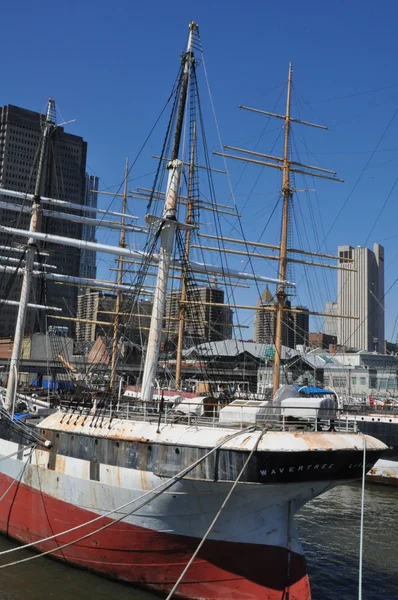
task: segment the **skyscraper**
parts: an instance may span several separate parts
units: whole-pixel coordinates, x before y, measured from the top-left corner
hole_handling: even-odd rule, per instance
[[[338,307],[337,302],[331,301],[326,302],[325,311],[330,317],[325,317],[324,326],[324,333],[333,336],[338,337],[338,319],[332,316],[338,314]]]
[[[232,338],[233,311],[229,307],[216,306],[212,306],[208,303],[224,304],[224,291],[215,285],[210,285],[201,287],[189,288],[187,294],[187,300],[195,301],[190,305],[188,304],[185,313],[185,340],[187,343],[198,344],[210,341],[218,341]],[[166,306],[166,319],[173,318],[168,324],[168,336],[176,335],[179,327],[178,320],[180,304],[181,291],[176,291],[168,295]]]
[[[270,310],[256,310],[254,320],[254,341],[258,343],[273,344],[275,339],[275,313]],[[274,298],[267,285],[261,295],[261,296],[257,301],[256,306],[260,306],[273,307],[275,303]]]
[[[353,347],[362,350],[383,352],[384,343],[384,249],[381,245],[374,243],[373,250],[363,247],[354,248],[347,245],[338,247],[339,265],[346,270],[338,270],[338,314],[358,317],[358,319],[338,318],[338,341],[340,345]]]
[[[309,345],[309,309],[304,306],[297,306],[296,309],[301,312],[293,312],[292,315],[293,319],[294,341],[294,348],[300,345],[307,346]]]
[[[95,341],[99,335],[113,337],[113,326],[116,301],[116,294],[92,289],[86,289],[84,294],[78,295],[78,318],[82,320],[77,323],[76,332],[76,340],[83,343]],[[152,308],[152,300],[141,300],[134,303],[131,297],[123,295],[121,299],[120,310],[121,315],[118,330],[119,335],[123,335],[133,343],[143,346],[148,336],[148,330]]]
[[[287,310],[284,312],[282,328],[282,345],[290,348],[294,348],[298,345],[308,345],[309,325],[309,313],[308,308],[301,306],[296,306],[301,312],[291,312]],[[258,343],[271,344],[275,344],[276,318],[276,310],[256,310],[254,321],[254,341]],[[257,302],[257,306],[263,306],[273,308],[275,307],[275,299],[267,286]],[[291,308],[291,302],[287,299],[285,303],[286,308]]]
[[[85,249],[80,250],[80,277],[85,278],[90,278],[95,279],[97,270],[96,265],[96,253],[97,252]],[[97,193],[99,180],[97,176],[86,174],[85,177],[85,194],[84,205],[90,207],[97,207],[98,194]],[[82,239],[91,242],[96,242],[96,230],[94,226],[83,224],[82,229]],[[93,218],[93,212],[88,212],[84,214],[89,217]]]
[[[37,156],[43,128],[44,116],[36,112],[10,105],[0,107],[0,187],[33,194],[37,170]],[[64,199],[79,204],[83,204],[85,195],[85,173],[87,144],[81,137],[66,133],[62,127],[55,127],[52,133],[49,146],[48,158],[43,171],[41,194],[50,197]],[[35,278],[31,296],[32,301],[39,303],[62,308],[63,316],[76,315],[77,303],[77,288],[69,285],[60,285]],[[46,244],[44,249],[49,255],[47,262],[57,267],[57,272],[67,275],[79,276],[80,266],[80,250],[52,244]],[[81,224],[59,219],[55,216],[42,217],[41,230],[48,233],[81,239]],[[0,295],[14,301],[19,299],[21,283],[21,277],[3,273],[1,280]],[[30,217],[29,213],[20,213],[0,207],[0,222],[5,225],[9,225],[28,230]],[[17,312],[17,307],[4,305],[0,322],[0,337],[13,337]],[[32,310],[28,310],[25,332],[29,334],[38,330],[43,326],[42,315]],[[17,242],[26,245],[26,239],[16,239],[0,231],[0,246],[15,246]],[[30,205],[30,202],[18,198],[2,196],[1,200],[9,203]],[[1,255],[15,257],[16,252],[1,250]],[[70,336],[75,327],[68,322]],[[51,319],[51,324],[58,324],[56,319]],[[58,321],[59,325],[65,325],[66,321]]]

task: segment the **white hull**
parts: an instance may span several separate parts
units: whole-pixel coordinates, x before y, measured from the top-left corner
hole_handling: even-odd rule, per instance
[[[61,413],[48,416],[40,426],[40,432],[53,442],[52,448],[37,447],[32,451],[5,430],[0,438],[0,456],[17,455],[0,461],[0,495],[6,494],[0,505],[0,528],[21,542],[33,542],[39,550],[52,550],[56,556],[74,564],[120,579],[160,591],[169,591],[216,515],[250,451],[255,447],[255,454],[215,525],[180,589],[181,597],[211,600],[253,600],[260,598],[279,600],[281,595],[289,593],[292,600],[310,600],[310,593],[302,547],[294,525],[294,514],[305,503],[335,486],[356,478],[361,471],[363,437],[351,434],[246,431],[229,440],[234,430],[178,425],[162,425],[160,434],[155,424],[114,419],[94,423],[92,417],[71,416]],[[174,476],[223,441],[215,460],[214,455],[146,504],[140,498]],[[367,437],[370,467],[382,451],[383,445]],[[41,540],[55,534],[58,538],[45,542]],[[94,524],[86,524],[98,516],[104,516]],[[78,527],[74,532],[63,534],[70,527]],[[57,550],[65,541],[68,545],[65,550]],[[78,540],[87,535],[87,541]],[[105,524],[106,530],[98,531]]]

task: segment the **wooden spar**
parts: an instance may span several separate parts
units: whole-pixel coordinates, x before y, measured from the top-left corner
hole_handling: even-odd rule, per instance
[[[279,162],[283,162],[283,158],[275,157],[271,155],[265,154],[258,152],[242,148],[224,145],[224,149],[225,148],[243,153],[265,158],[274,160]],[[289,161],[290,165],[293,165],[326,173],[335,175],[338,174],[334,171],[314,166],[305,164],[299,162],[293,161]]]
[[[103,284],[104,288],[102,285],[97,285],[96,288],[106,290],[110,292],[114,292],[118,290],[117,285],[115,282],[99,280],[93,280],[98,283]],[[56,285],[64,285],[78,287],[82,287],[82,283],[70,281],[64,280],[66,281],[60,281],[49,279]],[[126,289],[125,294],[132,293],[130,294],[136,293],[136,287],[134,283],[130,286],[126,283],[126,288],[130,287],[131,291]],[[90,288],[90,285],[84,284],[84,287]],[[141,291],[142,295],[145,295],[145,291]],[[42,273],[39,274],[42,275]]]
[[[229,216],[238,217],[243,216],[235,212],[230,212],[234,209],[231,206],[229,211],[217,207],[218,205],[207,202],[198,199],[198,206],[201,210],[213,212],[219,214],[224,214]],[[148,201],[150,199],[150,195],[135,194],[133,193],[133,197],[137,199],[142,200]],[[180,205],[187,206],[187,201],[181,200],[182,196],[179,196],[178,202]],[[154,201],[164,201],[163,197],[158,196],[154,195],[152,199]]]
[[[221,252],[229,254],[233,254],[255,258],[260,258],[268,260],[280,260],[278,256],[261,254],[259,253],[243,251],[233,249],[229,249],[207,246],[196,245],[192,245],[192,248],[200,248],[203,250]],[[333,265],[325,264],[321,263],[309,262],[302,260],[297,259],[293,259],[289,257],[289,262],[298,264],[302,264],[315,267],[321,267],[330,269],[334,269],[352,272],[356,272],[356,270],[350,268],[342,267],[338,265]]]
[[[246,305],[226,303],[216,303],[212,302],[190,300],[185,302],[188,304],[192,304],[205,305],[219,307],[226,307],[234,309],[250,310],[263,311],[276,312],[277,309],[275,305],[274,306],[268,305]],[[346,315],[338,315],[326,313],[309,311],[301,309],[295,308],[290,308],[284,307],[283,310],[285,312],[303,314],[308,314],[314,316],[320,316],[338,318],[350,319],[354,319],[358,320],[360,318],[356,316]]]
[[[90,192],[99,194],[104,195],[110,195],[116,197],[120,197],[124,198],[125,196],[124,191],[122,194],[118,193],[111,192],[98,190],[90,190]],[[126,195],[126,198],[131,198],[134,196]],[[126,218],[129,215],[125,215]],[[119,215],[122,216],[122,213]]]
[[[181,379],[181,373],[182,357],[184,333],[185,319],[185,302],[187,298],[187,283],[188,275],[187,264],[189,260],[189,256],[191,235],[191,230],[189,227],[186,232],[184,254],[184,258],[182,267],[181,290],[181,302],[179,308],[179,321],[177,345],[176,362],[175,389],[180,389]],[[186,222],[187,225],[193,225],[193,182],[195,166],[196,123],[194,120],[193,127],[191,151],[189,170],[188,192]]]
[[[222,282],[222,287],[230,286],[236,288],[250,289],[250,286],[245,284],[232,283],[226,282]],[[195,283],[203,283],[209,285],[219,284],[217,280],[201,279],[195,277]],[[169,275],[170,279],[175,279],[182,280],[182,275]],[[125,262],[136,264],[142,264],[138,261],[128,261],[124,259],[116,259],[116,261],[121,260]],[[145,277],[156,277],[156,272],[147,272]],[[134,274],[140,271],[129,270],[125,272],[128,274]],[[112,271],[118,271],[118,268],[110,267],[109,270]],[[144,287],[150,287],[152,286],[146,285]],[[170,267],[173,269],[178,267]]]
[[[139,313],[119,312],[119,316],[135,317],[142,318],[151,318],[151,315]],[[230,322],[225,322],[217,321],[217,325],[229,325],[235,328],[243,328],[248,329],[251,327],[249,326],[237,324],[235,325],[228,323]],[[115,311],[106,311],[98,310],[97,312],[101,314],[116,315]],[[179,317],[167,317],[167,321],[179,321]],[[185,322],[190,323],[197,323],[197,320],[192,320],[186,319]],[[205,321],[200,322],[206,324],[210,324],[213,322]]]
[[[224,282],[222,284],[223,287],[228,285],[232,287],[247,287],[243,284],[235,284]],[[142,264],[140,261],[124,259],[124,262],[128,264]],[[181,266],[177,265],[171,265],[170,269],[176,271],[181,271]],[[233,279],[239,279],[239,276],[237,275],[232,274],[228,274],[228,278]],[[215,277],[215,275],[211,273],[210,272],[209,277]],[[206,283],[211,283],[211,281],[206,280],[202,280]],[[150,266],[156,266],[155,263],[150,263]],[[118,269],[112,268],[108,269],[111,271]],[[173,277],[178,278],[180,277],[174,276],[170,276]],[[117,258],[116,261],[118,260]],[[195,280],[198,281],[200,280]]]
[[[245,162],[278,169],[283,172],[283,165],[280,165],[257,160],[218,152],[214,151],[213,154],[216,155]],[[344,180],[308,171],[304,171],[290,166],[290,172],[292,172],[314,177],[340,182],[344,182]]]
[[[63,320],[75,322],[82,322],[92,324],[97,324],[103,326],[109,326],[109,327],[113,326],[113,323],[111,322],[95,320],[91,320],[75,317],[59,316],[51,315],[47,315],[47,318],[57,318],[57,320]],[[149,330],[149,327],[143,327],[139,326],[135,329],[138,330]],[[164,332],[168,331],[165,329],[163,329]]]
[[[207,305],[219,307],[228,307],[238,309],[247,310],[268,311],[275,312],[276,308],[273,306],[269,306],[265,305],[259,306],[234,305],[228,304],[196,301],[188,301],[185,303],[190,304]],[[56,319],[95,324],[113,326],[113,321],[105,321],[93,320],[82,318],[47,314],[47,318],[52,318]],[[304,313],[314,316],[318,316],[338,318],[351,319],[359,320],[359,317],[347,315],[339,315],[317,312],[305,311],[301,311],[297,309],[291,309],[285,308],[283,312]],[[142,318],[151,318],[151,315],[145,315],[141,314],[133,315],[130,313],[119,313],[120,316],[126,315],[131,316],[136,316]],[[241,325],[231,325],[235,328],[249,328],[249,326]],[[179,317],[172,317],[168,320],[177,321]],[[108,314],[106,311],[98,311],[98,313],[104,314]],[[114,315],[114,311],[109,311],[110,315]],[[134,329],[139,329],[142,327],[138,327]],[[211,322],[203,322],[207,324]],[[192,322],[187,320],[186,322]],[[220,322],[219,324],[225,324]]]
[[[122,293],[119,288],[116,293],[115,313],[113,325],[113,337],[111,363],[111,371],[109,385],[111,392],[114,390],[116,373],[118,342],[119,314],[122,297]],[[119,245],[121,248],[125,248],[125,231],[124,227],[125,221],[125,216],[127,205],[127,185],[129,170],[129,164],[127,156],[125,168],[124,188],[122,200],[122,216],[121,221],[122,227],[120,233]],[[118,267],[118,274],[117,281],[118,285],[123,285],[123,261],[120,261]]]
[[[286,115],[281,115],[249,107],[242,105],[238,105],[238,108],[254,112],[281,119],[286,120]],[[290,118],[290,122],[302,124],[308,126],[325,130],[328,130],[328,127],[300,120],[294,118]]]
[[[202,169],[208,171],[214,172],[216,173],[227,174],[226,170],[222,170],[211,168],[205,166],[194,164],[194,168]],[[170,161],[170,158],[167,158],[155,155],[152,155],[152,158],[163,161],[168,162]],[[183,162],[182,160],[182,164],[191,168],[191,162]]]
[[[211,206],[216,206],[222,208],[233,210],[234,208],[233,206],[224,204],[216,203],[212,203],[202,200],[200,200],[201,203],[210,205]],[[153,191],[149,188],[139,187],[137,187],[137,190],[141,190],[145,192],[151,193]],[[186,201],[188,200],[188,196],[183,195],[179,195],[179,198],[182,199]],[[160,196],[164,197],[165,193],[166,192],[160,191],[156,191],[156,193]]]
[[[42,215],[46,217],[55,217],[59,220],[65,220],[95,227],[115,229],[121,229],[122,227],[128,231],[135,232],[147,233],[147,229],[143,226],[122,224],[121,222],[105,220],[104,218],[99,219],[62,212],[60,212],[51,208],[50,210],[46,209],[42,209]],[[4,202],[0,201],[0,208],[2,208],[16,212],[31,213],[31,208],[27,206],[20,206],[19,204]]]
[[[199,232],[198,237],[209,239],[214,239],[218,240],[221,239],[226,242],[241,244],[248,246],[255,246],[270,249],[276,250],[280,250],[280,246],[258,242],[220,236],[208,234],[200,234]],[[319,257],[326,258],[333,260],[339,260],[338,256],[297,249],[291,248],[287,248],[288,253],[297,253],[306,255]],[[354,262],[354,259],[344,259],[345,261],[350,262]]]
[[[121,217],[121,213],[95,207],[83,205],[68,201],[43,196],[41,199],[42,204],[74,210],[85,213],[96,213],[111,216]],[[0,196],[4,195],[23,199],[24,201],[33,200],[33,195],[20,192],[13,190],[9,190],[4,188],[0,188]],[[136,220],[139,218],[132,215],[126,215],[129,219]],[[90,190],[96,193],[101,193],[94,190]]]
[[[111,326],[114,324],[111,322],[87,319],[82,318],[65,316],[51,315],[47,315],[47,318],[55,318],[58,320],[65,320],[75,322],[81,322],[91,324],[96,324],[104,326]]]

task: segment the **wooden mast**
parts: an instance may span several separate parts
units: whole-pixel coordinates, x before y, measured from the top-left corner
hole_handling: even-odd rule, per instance
[[[187,263],[189,259],[191,231],[190,227],[186,232],[184,254],[184,259],[182,275],[181,296],[181,301],[179,309],[179,322],[177,348],[176,363],[175,388],[180,390],[181,382],[181,374],[182,356],[185,322],[185,317],[187,294],[187,280],[188,276],[187,269]],[[191,146],[191,152],[189,170],[189,175],[187,199],[187,206],[186,223],[193,226],[193,186],[195,163],[196,124],[194,120]]]
[[[286,279],[288,252],[297,252],[297,250],[287,247],[288,237],[289,215],[290,202],[294,191],[290,184],[290,173],[297,173],[317,178],[341,182],[344,180],[336,178],[336,172],[295,161],[289,160],[290,123],[297,123],[319,129],[328,130],[325,126],[290,117],[292,76],[292,64],[289,65],[286,107],[286,113],[282,115],[246,106],[239,105],[239,108],[270,117],[280,119],[285,122],[284,148],[283,157],[278,157],[249,150],[230,146],[223,146],[235,151],[267,159],[266,161],[218,152],[213,152],[213,154],[266,167],[278,169],[282,172],[282,194],[283,202],[281,240],[280,245],[275,247],[262,245],[264,247],[270,247],[274,249],[279,249],[279,281],[276,294],[277,301],[275,306],[276,318],[275,351],[274,368],[273,394],[277,393],[280,383],[280,372],[282,343],[283,313],[292,310],[286,307],[286,295],[285,288],[290,284]],[[331,267],[331,265],[324,265],[292,259],[292,262],[304,263],[310,266],[320,266]],[[309,255],[321,256],[321,253],[302,252]],[[257,255],[255,256],[269,259],[274,257]],[[329,256],[323,255],[323,257],[332,258]],[[259,245],[257,242],[251,245]],[[245,242],[250,246],[250,242]]]
[[[122,298],[122,292],[119,288],[117,291],[115,306],[115,315],[113,325],[113,340],[112,347],[111,370],[110,381],[109,386],[111,391],[113,391],[115,383],[116,375],[118,340],[119,316]],[[125,216],[127,205],[127,188],[129,168],[128,157],[126,160],[124,186],[122,201],[122,214],[121,221],[122,227],[120,232],[119,247],[124,248],[126,247],[125,238],[125,231],[124,227],[125,223]],[[123,282],[123,260],[119,261],[118,269],[117,284],[120,286]]]
[[[283,200],[282,223],[279,263],[279,279],[283,282],[286,280],[287,261],[287,246],[289,219],[289,209],[292,193],[290,182],[289,143],[290,139],[290,117],[291,95],[292,69],[292,65],[290,62],[288,77],[284,140],[282,191]],[[282,335],[283,319],[286,296],[285,289],[285,284],[280,282],[276,295],[277,299],[276,306],[276,321],[275,344],[274,370],[273,389],[273,396],[275,396],[280,384],[280,373],[282,342]]]

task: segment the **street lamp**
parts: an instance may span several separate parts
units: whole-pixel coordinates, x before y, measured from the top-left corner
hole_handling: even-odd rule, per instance
[[[348,366],[348,400],[350,399],[351,395],[351,363],[350,363],[346,366]]]

